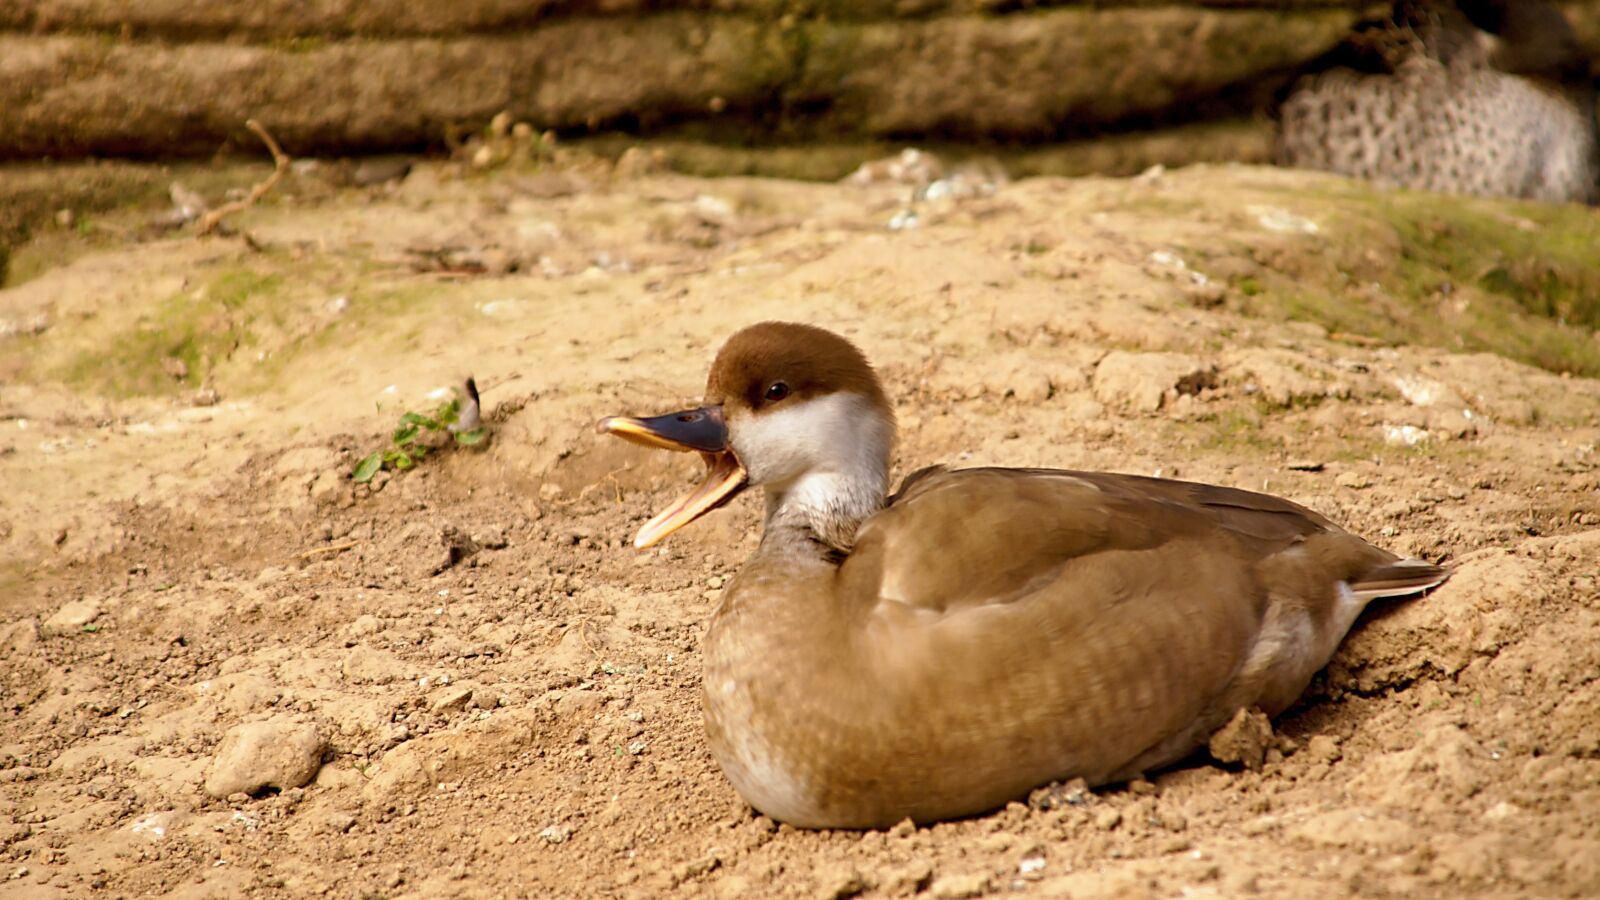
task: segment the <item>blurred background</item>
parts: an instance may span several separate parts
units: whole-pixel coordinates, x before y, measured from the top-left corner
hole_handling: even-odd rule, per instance
[[[464,0],[450,3],[361,0],[13,0],[0,7],[0,156],[15,159],[101,157],[176,158],[261,149],[243,121],[259,119],[294,157],[441,150],[486,126],[496,114],[615,155],[634,138],[646,135],[674,168],[702,174],[745,173],[833,179],[910,141],[956,155],[972,150],[999,154],[1012,174],[1132,174],[1150,165],[1224,160],[1267,161],[1271,155],[1273,100],[1305,66],[1339,43],[1357,20],[1386,12],[1389,4],[1338,0],[1228,0],[1071,2],[980,0]],[[1600,48],[1600,3],[1559,3],[1592,58]]]

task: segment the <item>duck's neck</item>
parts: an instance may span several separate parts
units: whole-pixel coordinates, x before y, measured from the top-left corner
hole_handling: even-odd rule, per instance
[[[894,434],[894,419],[883,398],[838,391],[759,416],[746,417],[729,430],[734,450],[747,465],[751,483],[764,487],[767,514],[761,552],[802,550],[817,556],[832,557],[851,551],[859,525],[884,506]]]
[[[849,552],[854,545],[857,530],[866,519],[883,508],[887,485],[887,465],[873,471],[854,473],[809,473],[781,486],[769,486],[766,491],[766,513],[762,552],[797,552],[829,555]]]

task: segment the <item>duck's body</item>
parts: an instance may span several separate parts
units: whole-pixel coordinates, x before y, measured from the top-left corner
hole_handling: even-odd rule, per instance
[[[867,417],[883,398],[867,393],[861,403],[814,403],[842,395],[821,385],[787,407],[788,382],[800,382],[804,354],[794,363],[764,361],[758,370],[789,373],[777,405],[756,402],[745,420],[737,408],[749,391],[707,391],[728,414],[729,451],[768,487],[768,518],[761,547],[728,586],[705,641],[704,709],[710,749],[737,790],[758,810],[797,826],[859,828],[950,818],[991,809],[1051,780],[1118,781],[1175,761],[1192,752],[1242,708],[1278,713],[1295,700],[1371,598],[1417,592],[1445,579],[1439,567],[1384,552],[1288,500],[1227,488],[1123,475],[1031,469],[941,471],[917,476],[886,506],[881,487],[888,449]],[[650,543],[732,495],[703,489],[641,530],[639,543]],[[605,430],[654,440],[704,410],[652,420],[606,420]],[[765,466],[776,431],[793,435],[804,462]],[[764,337],[816,341],[813,328],[767,323],[736,335],[729,347],[759,328]],[[732,480],[714,461],[711,485]],[[683,445],[713,453],[698,434]],[[760,397],[773,375],[762,374],[752,396]]]
[[[705,641],[704,713],[711,750],[739,792],[767,814],[803,827],[866,827],[949,818],[991,809],[1051,780],[1080,777],[1093,784],[1117,781],[1174,762],[1198,748],[1239,709],[1284,710],[1326,662],[1366,602],[1356,586],[1364,576],[1382,578],[1398,560],[1292,503],[1244,491],[1129,476],[1040,470],[980,469],[934,474],[862,525],[854,550],[841,562],[800,529],[772,532],[728,588]]]
[[[1385,20],[1363,24],[1297,82],[1279,109],[1278,161],[1284,165],[1323,170],[1394,185],[1446,192],[1594,203],[1600,195],[1600,139],[1597,135],[1595,92],[1587,58],[1560,11],[1541,0],[1401,0]]]

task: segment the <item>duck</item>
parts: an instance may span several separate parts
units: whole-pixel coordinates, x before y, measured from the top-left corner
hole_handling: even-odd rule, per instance
[[[1545,0],[1398,0],[1384,18],[1359,23],[1344,41],[1305,67],[1280,102],[1275,157],[1280,165],[1328,171],[1388,185],[1453,193],[1594,204],[1600,197],[1600,130],[1596,118],[1596,90],[1589,57],[1562,11]]]
[[[596,431],[646,446],[700,455],[706,469],[699,486],[646,521],[632,543],[646,549],[754,487],[764,494],[763,531],[753,555],[726,584],[703,640],[702,705],[708,749],[733,787],[758,812],[801,829],[869,829],[955,819],[993,810],[1051,783],[1082,779],[1091,786],[1124,782],[1184,759],[1242,710],[1276,715],[1294,703],[1369,602],[1425,592],[1449,578],[1446,568],[1382,550],[1292,501],[1235,488],[1124,474],[1032,468],[928,468],[914,473],[889,495],[896,415],[876,371],[850,340],[816,325],[764,321],[735,332],[714,356],[701,406],[653,417],[607,416]]]

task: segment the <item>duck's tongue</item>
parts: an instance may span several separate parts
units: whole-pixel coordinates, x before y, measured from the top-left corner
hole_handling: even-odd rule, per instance
[[[649,547],[700,516],[720,506],[734,496],[745,485],[746,471],[730,451],[714,454],[702,454],[708,469],[706,479],[695,490],[656,515],[641,528],[634,539],[634,546],[641,549]]]
[[[707,476],[698,488],[656,515],[641,528],[634,540],[635,547],[643,549],[652,546],[688,523],[727,502],[746,484],[747,471],[727,445],[726,430],[719,407],[705,407],[648,418],[618,416],[603,418],[596,426],[597,432],[612,434],[635,443],[663,449],[699,452],[707,466]]]

